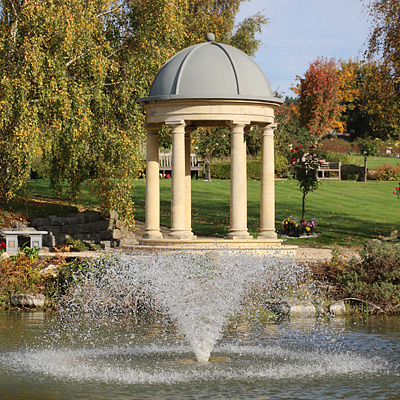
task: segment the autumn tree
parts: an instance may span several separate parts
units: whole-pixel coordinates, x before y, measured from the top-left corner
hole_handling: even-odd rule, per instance
[[[340,103],[343,107],[341,115],[341,122],[343,125],[343,130],[349,132],[352,139],[374,135],[373,122],[376,118],[368,107],[371,95],[368,83],[375,70],[374,63],[357,60],[348,59],[350,60],[340,60],[339,65],[338,74],[340,87],[339,94]]]
[[[383,134],[399,137],[400,133],[400,39],[399,31],[400,29],[400,6],[398,0],[372,0],[365,5],[371,17],[372,23],[372,29],[369,38],[369,43],[367,55],[370,60],[379,59],[376,66],[374,75],[370,75],[369,85],[372,95],[369,101],[368,107],[371,113],[375,113],[377,123],[374,129],[383,131]]]
[[[258,13],[253,16],[246,18],[236,25],[235,22],[240,5],[246,0],[188,0],[188,11],[185,17],[184,21],[186,29],[186,37],[185,46],[203,42],[205,33],[210,32],[214,33],[217,41],[234,46],[243,51],[249,55],[254,55],[262,42],[256,38],[257,34],[261,32],[263,26],[267,23],[267,19],[262,13]]]
[[[298,77],[300,83],[297,85],[296,92],[299,98],[299,106],[300,122],[302,126],[306,127],[310,135],[317,139],[327,132],[331,129],[341,129],[341,125],[339,119],[342,108],[339,102],[339,83],[336,62],[332,59],[319,58],[311,64],[309,68],[306,72],[304,78]]]
[[[132,117],[126,104],[121,81],[121,70],[116,56],[118,50],[107,36],[111,35],[112,15],[120,8],[119,4],[109,0],[86,1],[72,0],[61,2],[51,0],[47,2],[25,1],[3,1],[0,25],[0,49],[2,60],[0,90],[2,123],[0,127],[2,146],[1,161],[2,165],[1,174],[7,178],[1,183],[1,195],[5,201],[19,196],[29,175],[33,157],[40,157],[50,165],[50,176],[52,187],[57,195],[76,196],[83,182],[89,182],[97,194],[103,209],[116,209],[128,224],[133,219],[133,205],[131,194],[132,181],[143,166],[139,152],[139,144],[136,132],[132,128]],[[64,182],[68,184],[64,194]]]
[[[255,34],[266,20],[259,15],[235,27],[234,22],[241,1],[172,0],[68,0],[62,1],[0,0],[0,118],[0,198],[6,201],[21,197],[34,159],[44,160],[48,164],[52,188],[60,196],[77,196],[83,182],[89,182],[104,209],[116,209],[127,223],[133,219],[133,201],[131,194],[133,180],[143,169],[145,131],[143,125],[145,118],[143,110],[136,100],[147,95],[155,75],[164,62],[187,45],[202,41],[206,32],[215,31],[218,40],[238,44],[250,54],[258,45]],[[199,21],[193,13],[195,8],[204,17]]]

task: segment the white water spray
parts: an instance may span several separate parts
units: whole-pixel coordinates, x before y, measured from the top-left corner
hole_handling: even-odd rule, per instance
[[[223,328],[230,317],[239,312],[243,305],[258,300],[258,306],[263,306],[267,300],[273,298],[279,292],[280,296],[286,292],[298,289],[299,283],[308,273],[308,269],[297,265],[288,259],[260,256],[250,252],[219,249],[213,251],[172,251],[149,255],[145,253],[121,256],[108,261],[101,274],[94,268],[94,273],[88,276],[86,282],[75,290],[73,304],[85,301],[84,310],[96,310],[100,306],[110,308],[110,305],[117,307],[130,302],[125,294],[129,294],[131,302],[135,303],[138,293],[142,293],[149,309],[150,303],[160,311],[169,316],[190,344],[198,362],[207,362],[216,343],[222,334]]]

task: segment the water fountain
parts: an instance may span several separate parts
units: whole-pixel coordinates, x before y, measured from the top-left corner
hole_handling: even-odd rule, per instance
[[[137,302],[141,302],[142,309],[151,310],[168,316],[186,338],[199,362],[207,362],[215,344],[220,337],[224,326],[230,317],[239,312],[245,304],[247,309],[256,312],[265,311],[266,301],[277,296],[286,296],[290,290],[293,296],[297,294],[306,295],[306,286],[300,291],[300,281],[306,282],[310,271],[305,267],[300,267],[284,257],[279,260],[272,257],[260,257],[251,252],[223,249],[217,249],[213,251],[182,251],[160,252],[155,256],[150,256],[146,253],[136,254],[132,257],[124,256],[111,260],[100,275],[97,270],[88,275],[84,285],[78,286],[69,302],[69,308],[79,306],[79,310],[88,313],[104,313],[105,308],[116,310],[127,304],[132,306],[135,312],[138,307]]]
[[[399,359],[400,323],[387,335],[377,329],[350,325],[343,319],[328,321],[305,317],[294,319],[267,318],[266,300],[288,296],[303,298],[312,292],[307,284],[308,269],[287,259],[259,256],[247,252],[218,249],[218,251],[145,253],[99,259],[80,284],[71,288],[62,311],[56,315],[44,315],[40,321],[14,314],[5,319],[5,324],[0,324],[0,397],[17,399],[32,398],[102,399],[187,398],[281,398],[371,398],[394,395],[400,391],[398,363]],[[371,339],[372,335],[377,339],[378,348]]]

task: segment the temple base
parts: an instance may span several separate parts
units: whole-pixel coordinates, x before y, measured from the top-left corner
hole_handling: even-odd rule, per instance
[[[287,245],[282,245],[282,241],[279,239],[254,239],[250,240],[232,239],[198,239],[194,240],[188,239],[174,239],[168,238],[156,240],[152,239],[139,239],[139,244],[130,247],[134,249],[155,250],[171,250],[205,251],[228,250],[248,251],[263,255],[268,255],[276,257],[281,257],[286,256],[291,257],[295,257],[297,252],[297,246]]]

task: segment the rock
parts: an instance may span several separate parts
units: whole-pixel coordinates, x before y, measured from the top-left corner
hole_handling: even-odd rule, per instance
[[[52,215],[48,217],[49,220],[51,225],[61,226],[65,224],[65,220],[64,218]]]
[[[39,271],[39,275],[44,276],[50,276],[54,278],[56,278],[58,275],[58,268],[56,265],[50,264],[47,267]]]
[[[43,307],[45,303],[45,296],[42,294],[33,295],[29,294],[14,294],[12,295],[11,296],[11,304],[15,306],[22,307]]]
[[[124,238],[120,240],[120,246],[132,246],[138,244],[138,241],[135,236],[131,235],[133,236],[127,237],[129,238]]]
[[[13,230],[18,231],[35,231],[35,228],[31,227],[28,227],[26,223],[21,221],[14,221],[13,224]]]
[[[330,305],[329,309],[330,313],[334,314],[335,315],[345,314],[346,313],[346,309],[345,302],[342,300],[340,300]]]
[[[113,232],[113,239],[120,239],[122,238],[122,234],[120,230],[118,229],[114,229]]]
[[[110,249],[112,246],[112,242],[108,240],[101,240],[100,243],[101,246],[102,244],[103,248],[108,249]]]
[[[97,221],[101,218],[101,213],[96,211],[86,211],[82,214],[84,214],[84,219],[85,223],[89,223]]]
[[[46,247],[55,247],[56,245],[56,237],[51,233],[48,235],[44,235],[43,238],[42,245]]]
[[[391,232],[389,236],[390,239],[396,239],[398,236],[398,230],[395,230]]]
[[[12,256],[10,255],[12,254],[5,252],[0,255],[0,260],[4,260]]]
[[[316,311],[314,305],[309,301],[294,299],[288,299],[286,300],[281,300],[266,302],[266,307],[271,311],[279,315],[294,315],[311,314],[315,314]]]
[[[50,220],[47,218],[36,218],[38,219],[34,219],[31,223],[32,226],[36,228],[44,226],[48,226],[50,224]]]

